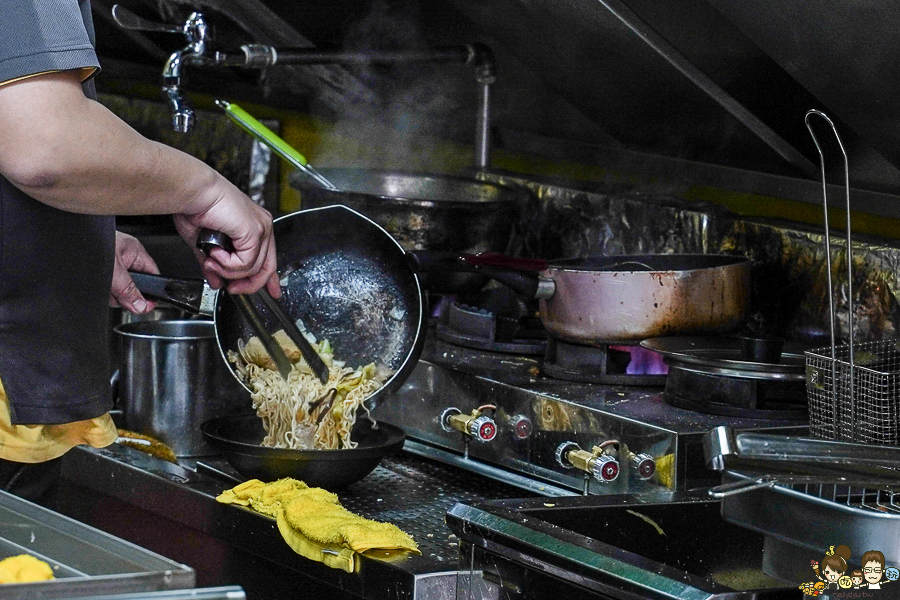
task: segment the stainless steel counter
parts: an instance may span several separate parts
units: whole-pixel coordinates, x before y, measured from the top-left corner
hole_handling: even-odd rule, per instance
[[[486,600],[490,598],[509,600],[537,600],[550,597],[573,598],[684,600],[757,599],[779,600],[798,599],[802,596],[796,583],[767,576],[768,545],[762,535],[727,523],[720,517],[718,504],[702,491],[676,492],[663,498],[656,494],[623,496],[614,495],[490,502],[479,505],[456,505],[447,515],[448,526],[461,537],[473,576],[473,584],[484,578],[503,583],[504,595],[489,597],[462,589],[459,600]]]
[[[0,559],[26,554],[49,564],[55,579],[21,584],[5,584],[0,587],[0,599],[6,600],[59,599],[91,596],[96,597],[127,594],[149,595],[163,591],[190,590],[195,586],[195,573],[190,567],[156,554],[148,550],[63,516],[45,508],[0,490]]]
[[[346,508],[371,519],[393,522],[414,536],[423,554],[386,561],[363,555],[359,572],[351,574],[335,570],[295,554],[281,538],[274,520],[249,510],[217,503],[214,497],[237,482],[226,479],[232,471],[221,459],[209,458],[194,470],[161,461],[132,449],[115,445],[101,450],[78,448],[69,453],[64,462],[65,494],[58,511],[191,566],[197,572],[198,586],[240,585],[253,600],[294,598],[300,588],[310,597],[326,593],[329,598],[426,599],[454,598],[457,583],[458,541],[444,523],[444,514],[457,502],[471,502],[524,496],[521,490],[421,458],[403,454],[386,459],[372,474],[339,494]]]

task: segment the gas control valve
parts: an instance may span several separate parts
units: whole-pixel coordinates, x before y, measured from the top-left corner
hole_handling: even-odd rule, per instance
[[[613,481],[618,477],[620,468],[616,458],[606,453],[606,449],[600,446],[594,446],[591,452],[581,449],[579,445],[573,442],[564,442],[556,449],[556,458],[558,463],[565,468],[575,468],[590,474],[598,481],[602,483],[608,483]]]
[[[629,460],[634,471],[641,480],[647,480],[653,477],[656,468],[655,461],[651,456],[645,453],[629,453]]]
[[[489,442],[494,439],[497,433],[497,427],[493,418],[482,413],[483,408],[477,408],[467,415],[455,407],[444,409],[440,418],[441,425],[444,430],[450,432],[457,431],[462,433],[469,438],[481,442]]]

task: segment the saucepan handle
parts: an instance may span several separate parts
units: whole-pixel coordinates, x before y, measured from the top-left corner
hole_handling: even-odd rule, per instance
[[[492,253],[478,255],[436,251],[413,251],[407,253],[413,270],[420,273],[461,272],[479,273],[507,286],[523,297],[540,299],[552,296],[555,289],[551,280],[541,278],[538,273],[546,267],[546,261],[530,259],[520,259]]]
[[[137,287],[145,297],[172,305],[194,314],[212,315],[215,307],[216,290],[211,289],[202,279],[177,279],[131,271],[129,272]]]

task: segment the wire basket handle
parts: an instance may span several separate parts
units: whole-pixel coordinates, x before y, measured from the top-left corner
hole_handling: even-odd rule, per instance
[[[829,219],[828,215],[825,161],[823,150],[810,124],[810,117],[816,115],[825,120],[831,128],[842,154],[844,173],[844,185],[846,208],[846,232],[848,283],[849,376],[848,397],[853,433],[855,437],[856,422],[854,404],[854,340],[852,274],[852,247],[850,201],[849,170],[847,154],[833,121],[825,113],[812,108],[805,114],[805,124],[814,142],[820,157],[820,171],[822,188],[826,255],[832,367],[832,390],[834,413],[834,436],[838,440],[838,397],[834,297],[834,291],[832,279],[832,268]]]

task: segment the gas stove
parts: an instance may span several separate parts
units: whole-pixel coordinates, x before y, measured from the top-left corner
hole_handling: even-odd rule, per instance
[[[728,424],[738,430],[765,430],[787,434],[805,434],[806,423],[796,419],[758,418],[706,413],[675,406],[665,400],[665,375],[641,379],[634,385],[572,381],[550,376],[545,356],[485,350],[447,342],[431,328],[419,363],[403,388],[375,411],[375,418],[402,425],[407,433],[406,451],[456,466],[541,495],[618,494],[683,490],[718,484],[719,475],[705,467],[701,443],[702,434],[719,425]]]

